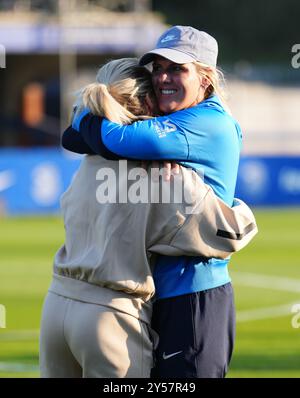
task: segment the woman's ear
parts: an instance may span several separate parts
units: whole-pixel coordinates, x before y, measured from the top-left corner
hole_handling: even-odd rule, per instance
[[[203,76],[202,79],[202,81],[201,86],[202,86],[204,90],[206,90],[210,84],[211,84],[209,79]]]

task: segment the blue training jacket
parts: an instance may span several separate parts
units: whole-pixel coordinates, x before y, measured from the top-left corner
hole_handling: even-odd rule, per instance
[[[86,108],[74,118],[72,127],[80,132],[86,142],[95,153],[103,154],[103,147],[107,151],[126,158],[149,160],[173,160],[200,173],[204,176],[204,182],[211,186],[218,197],[232,207],[238,168],[242,134],[239,125],[223,108],[217,96],[212,96],[196,106],[164,116],[136,122],[130,125],[122,125],[91,115]],[[227,267],[229,260],[210,259],[183,256],[177,257],[159,256],[154,272],[154,277],[157,298],[166,298],[206,290],[223,285],[231,281]]]

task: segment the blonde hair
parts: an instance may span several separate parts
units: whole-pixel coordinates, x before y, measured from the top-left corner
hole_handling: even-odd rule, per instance
[[[151,74],[146,68],[139,66],[137,58],[121,58],[123,59],[114,60],[107,63],[100,68],[96,77],[96,82],[88,85],[81,90],[77,102],[77,109],[80,110],[84,107],[88,107],[94,115],[103,116],[114,122],[122,124],[128,124],[136,120],[148,118],[146,109],[145,100],[147,95],[153,95],[152,91]]]
[[[202,63],[198,62],[192,62],[195,64],[197,72],[203,77],[205,77],[210,83],[206,89],[204,96],[205,99],[209,98],[211,95],[215,94],[219,97],[222,104],[227,111],[231,113],[227,102],[228,96],[226,88],[226,81],[223,73],[220,69],[212,67]]]

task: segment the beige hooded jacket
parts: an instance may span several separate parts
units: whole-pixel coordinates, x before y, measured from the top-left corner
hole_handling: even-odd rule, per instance
[[[155,261],[155,254],[174,256],[180,255],[225,258],[247,245],[257,232],[254,215],[246,204],[238,200],[235,206],[231,208],[218,198],[196,173],[180,166],[180,173],[172,182],[154,182],[149,178],[137,179],[139,162],[115,161],[107,160],[99,156],[85,156],[78,171],[69,188],[62,196],[61,205],[66,233],[65,243],[56,254],[54,262],[54,280],[49,290],[58,294],[83,301],[105,305],[130,314],[149,323],[151,311],[150,299],[155,292],[151,269]],[[169,200],[169,203],[162,203],[166,197],[178,198],[179,186],[184,187],[181,201]],[[142,197],[145,203],[132,203]],[[108,203],[98,203],[109,198]],[[141,190],[144,190],[144,196],[140,195]],[[128,176],[124,169],[127,165]]]

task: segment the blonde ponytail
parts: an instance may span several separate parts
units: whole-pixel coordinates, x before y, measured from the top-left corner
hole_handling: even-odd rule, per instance
[[[82,99],[84,107],[88,107],[94,115],[103,116],[114,122],[122,124],[127,124],[131,122],[136,117],[123,106],[113,97],[109,91],[108,87],[104,84],[100,83],[92,83],[84,88],[82,92]]]
[[[112,121],[122,124],[128,124],[136,120],[141,119],[149,118],[146,111],[145,99],[152,91],[151,74],[146,68],[140,67],[136,58],[123,58],[125,59],[114,60],[109,62],[100,68],[96,77],[96,82],[88,85],[81,90],[77,103],[77,112],[84,107],[88,107],[93,114],[105,117]]]

